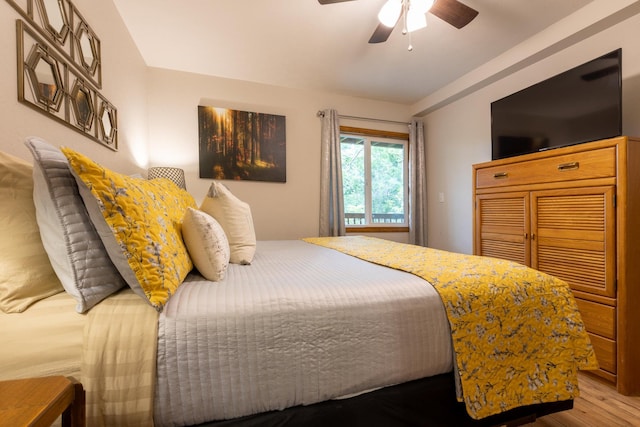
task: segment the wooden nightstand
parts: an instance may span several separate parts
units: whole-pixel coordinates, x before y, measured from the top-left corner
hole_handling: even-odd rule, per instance
[[[0,382],[0,427],[43,426],[49,426],[62,414],[62,427],[85,427],[85,395],[82,385],[62,376],[46,377],[4,381]]]

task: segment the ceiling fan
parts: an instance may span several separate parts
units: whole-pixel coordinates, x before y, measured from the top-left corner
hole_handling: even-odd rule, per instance
[[[402,18],[403,22],[403,34],[422,28],[426,27],[426,19],[425,14],[429,12],[460,30],[469,23],[478,15],[477,11],[456,0],[388,0],[385,4],[378,15],[380,22],[369,40],[369,43],[378,43],[385,42]],[[354,0],[317,0],[322,5],[337,3]]]

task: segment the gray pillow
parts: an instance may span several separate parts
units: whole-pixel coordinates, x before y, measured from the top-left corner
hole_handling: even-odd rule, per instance
[[[36,137],[28,137],[24,143],[31,151],[34,158],[34,202],[36,209],[36,218],[43,244],[54,270],[66,291],[77,300],[76,311],[83,313],[105,298],[127,285],[110,259],[104,246],[90,219],[77,187],[76,181],[71,172],[66,158],[59,149]]]

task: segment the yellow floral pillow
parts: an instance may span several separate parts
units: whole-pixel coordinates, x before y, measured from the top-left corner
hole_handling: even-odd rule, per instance
[[[84,156],[68,148],[61,148],[78,183],[80,192],[91,219],[99,234],[112,261],[129,286],[138,294],[145,297],[156,310],[160,311],[193,267],[181,235],[181,223],[187,208],[197,206],[192,196],[167,179],[146,180],[118,174],[103,167]]]

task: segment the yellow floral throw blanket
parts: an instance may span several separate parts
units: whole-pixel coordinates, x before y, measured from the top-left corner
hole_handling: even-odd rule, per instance
[[[460,254],[362,236],[306,238],[307,242],[334,249],[370,262],[415,274],[431,283],[440,295],[445,306],[450,325],[457,369],[467,411],[472,418],[478,419],[506,411],[519,406],[572,399],[578,396],[577,370],[582,369],[598,369],[597,361],[572,294],[567,284],[556,278],[516,263],[492,258]]]

